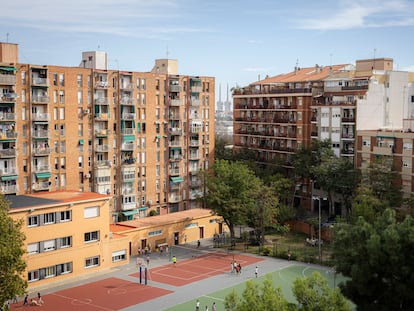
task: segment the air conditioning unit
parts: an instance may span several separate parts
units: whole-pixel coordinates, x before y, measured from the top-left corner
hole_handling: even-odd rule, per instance
[[[85,114],[89,114],[90,113],[90,109],[83,109],[83,113]]]
[[[89,178],[91,177],[91,174],[88,173],[83,176],[88,179]]]

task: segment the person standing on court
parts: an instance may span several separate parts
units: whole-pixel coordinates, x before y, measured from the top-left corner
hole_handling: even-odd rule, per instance
[[[212,307],[212,311],[217,311],[216,307],[216,303],[214,302],[213,301]]]
[[[173,256],[172,259],[173,265],[176,266],[176,262],[177,262],[176,256]]]
[[[149,267],[150,259],[151,258],[147,255],[146,257],[147,267]]]
[[[40,292],[37,293],[38,298],[38,302],[39,304],[43,304],[44,302],[41,296]]]
[[[258,268],[256,265],[255,270],[255,276],[257,279],[258,275]]]
[[[200,303],[198,299],[197,298],[196,305],[196,311],[199,311],[200,309]]]
[[[201,243],[199,239],[197,242],[197,248],[199,248]]]

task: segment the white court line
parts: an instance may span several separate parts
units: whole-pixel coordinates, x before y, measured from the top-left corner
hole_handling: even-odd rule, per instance
[[[226,300],[224,299],[215,297],[206,295],[202,295],[204,296],[200,296],[203,297],[210,298],[211,299],[220,301],[224,302]]]
[[[71,301],[71,304],[75,305],[77,305],[72,303],[74,302],[80,302],[82,305],[82,301],[76,298],[74,298],[58,294],[54,293],[50,294],[53,295],[67,299]],[[91,301],[87,303],[83,303],[83,305],[90,305],[100,309],[110,311],[115,311],[112,309],[106,308],[102,306],[94,304],[92,304],[93,300],[88,298],[85,298]]]

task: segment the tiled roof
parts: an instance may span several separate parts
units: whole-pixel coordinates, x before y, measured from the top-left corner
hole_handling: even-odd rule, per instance
[[[318,66],[303,68],[298,68],[298,70],[283,74],[271,77],[252,83],[252,85],[256,85],[278,83],[300,82],[309,81],[319,81],[329,77],[331,72],[335,72],[339,70],[345,69],[345,67],[350,66],[347,64],[339,64],[341,65],[325,66],[326,67]]]
[[[187,219],[197,219],[197,218],[210,216],[212,215],[212,211],[208,209],[197,208],[179,212],[156,216],[147,217],[139,219],[127,221],[122,222],[115,225],[111,225],[110,232],[116,232],[120,233],[126,231],[136,228],[150,227],[179,222],[183,221]]]

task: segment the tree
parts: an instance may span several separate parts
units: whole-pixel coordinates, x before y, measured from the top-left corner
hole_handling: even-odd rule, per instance
[[[349,219],[351,223],[356,223],[360,217],[363,217],[366,222],[373,223],[379,215],[382,214],[387,207],[389,207],[387,202],[382,201],[375,196],[371,187],[360,185],[357,190],[357,194],[354,199],[352,203],[352,208]]]
[[[25,253],[25,250],[23,249],[25,237],[21,231],[22,221],[15,221],[10,217],[8,216],[9,204],[5,200],[3,195],[0,195],[0,278],[0,306],[2,306],[7,300],[25,293],[27,286],[27,282],[23,279],[22,274],[25,270],[26,264],[22,257]]]
[[[288,311],[293,311],[297,310],[310,311],[318,310],[323,311],[347,311],[352,309],[350,304],[341,293],[339,288],[330,289],[327,282],[319,273],[315,273],[308,277],[303,279],[299,278],[295,280],[292,289],[295,297],[298,303],[289,303],[284,297],[280,288],[274,288],[271,275],[267,275],[262,285],[257,284],[250,280],[246,283],[246,287],[240,298],[234,291],[225,297],[225,310],[230,311],[249,311],[253,310],[260,311],[271,311],[275,310]]]
[[[299,304],[298,310],[309,311],[321,310],[326,311],[332,310],[333,311],[344,311],[353,310],[350,304],[342,294],[339,288],[335,288],[333,289],[329,287],[327,281],[319,273],[315,272],[310,277],[304,278],[298,278],[294,281],[293,292]]]
[[[259,311],[272,310],[279,310],[281,311],[296,310],[289,307],[289,304],[283,296],[281,292],[280,288],[275,289],[269,275],[261,286],[250,280],[246,282],[246,287],[242,294],[241,300],[235,292],[233,292],[225,297],[225,310],[230,311],[248,311],[255,310]]]
[[[244,224],[246,221],[247,211],[251,210],[256,203],[255,201],[256,195],[261,187],[262,183],[246,165],[240,162],[231,162],[224,160],[219,160],[215,162],[213,171],[206,175],[204,179],[206,186],[206,193],[204,198],[208,207],[212,209],[216,214],[222,216],[230,231],[231,238],[234,238],[234,229],[236,224]]]
[[[341,223],[334,226],[333,258],[338,272],[350,279],[340,286],[343,293],[358,306],[358,310],[411,310],[414,305],[414,252],[414,220],[409,215],[401,222],[396,221],[395,210],[387,209],[371,223],[361,217],[354,223]]]
[[[371,187],[373,192],[376,197],[382,201],[387,201],[391,207],[398,207],[401,205],[403,197],[401,187],[398,182],[399,174],[394,168],[393,165],[392,158],[384,156],[375,159],[375,161],[371,162],[368,168],[362,171],[362,179],[361,183],[367,187]]]
[[[216,136],[215,139],[215,148],[214,153],[215,151],[214,157],[215,155],[215,160],[231,160],[233,156],[233,152],[232,149],[226,148],[226,145],[228,145],[228,143],[224,138]]]

